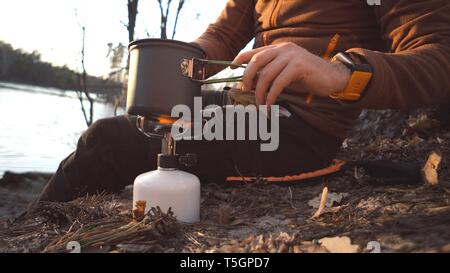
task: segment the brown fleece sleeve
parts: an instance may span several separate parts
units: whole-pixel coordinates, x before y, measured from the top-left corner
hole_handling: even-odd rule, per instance
[[[221,14],[215,23],[208,26],[207,30],[197,39],[193,43],[201,47],[206,53],[208,59],[215,60],[224,60],[231,61],[239,53],[241,49],[245,47],[255,35],[254,31],[255,25],[254,19],[255,1],[253,0],[229,0]],[[220,67],[216,67],[207,74],[214,74],[220,71]]]
[[[381,0],[381,6],[374,8],[382,34],[391,49],[391,53],[384,53],[357,48],[347,50],[352,54],[357,54],[365,58],[365,60],[373,66],[374,74],[371,82],[360,101],[356,102],[356,106],[363,108],[382,109],[390,108],[407,109],[441,103],[450,100],[450,0]]]

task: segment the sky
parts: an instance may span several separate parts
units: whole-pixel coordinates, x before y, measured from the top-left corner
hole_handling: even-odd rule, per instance
[[[86,29],[86,69],[89,74],[100,76],[108,74],[110,70],[109,60],[106,56],[108,52],[108,43],[116,44],[121,43],[126,45],[128,41],[128,33],[124,25],[127,21],[127,0],[0,0],[0,40],[11,44],[16,48],[20,48],[28,52],[35,50],[41,53],[43,60],[60,66],[65,65],[76,70],[80,70],[80,57],[82,32],[80,25],[84,25]],[[187,0],[179,20],[179,25],[175,39],[189,42],[196,38],[205,30],[209,23],[213,23],[226,4],[226,0]],[[157,0],[140,0],[136,31],[136,38],[159,37],[160,33],[159,25],[160,19],[160,13]],[[172,24],[168,25],[168,31],[171,36]],[[172,6],[176,8],[178,1],[174,0]]]

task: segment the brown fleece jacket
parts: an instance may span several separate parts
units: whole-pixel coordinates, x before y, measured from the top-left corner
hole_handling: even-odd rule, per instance
[[[305,97],[287,89],[279,96],[279,102],[311,124],[324,132],[339,137],[345,137],[357,118],[362,108],[384,109],[388,108],[407,109],[450,101],[450,0],[381,0],[381,6],[369,5],[367,0],[229,0],[220,17],[194,42],[206,51],[208,59],[232,60],[245,45],[255,37],[255,47],[291,41],[317,55],[324,56],[332,38],[338,33],[340,38],[331,55],[344,51],[350,52],[355,58],[362,58],[373,66],[374,75],[370,84],[359,101],[354,103],[342,103],[332,99],[315,97],[310,104],[305,103]]]

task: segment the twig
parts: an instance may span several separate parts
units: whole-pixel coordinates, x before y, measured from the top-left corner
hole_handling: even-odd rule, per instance
[[[293,201],[293,194],[291,188],[292,187],[288,187],[289,193],[289,198],[290,204],[293,209],[298,209],[294,206]]]
[[[175,37],[176,31],[178,23],[179,16],[182,9],[184,5],[185,1],[186,0],[179,0],[179,3],[176,15],[173,29],[172,38],[173,40]]]
[[[324,209],[325,208],[328,196],[328,188],[326,185],[323,189],[321,197],[320,204],[318,209],[312,217],[314,219],[319,217]]]

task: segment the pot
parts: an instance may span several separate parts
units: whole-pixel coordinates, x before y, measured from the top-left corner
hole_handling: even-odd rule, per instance
[[[129,44],[129,48],[130,60],[126,110],[128,114],[135,115],[144,116],[151,119],[163,116],[170,116],[173,107],[180,104],[186,105],[193,110],[194,104],[194,97],[201,95],[201,83],[193,80],[183,75],[180,71],[180,64],[183,59],[188,59],[197,58],[201,59],[205,58],[205,53],[199,48],[191,44],[179,41],[156,39],[146,39],[135,41]]]

